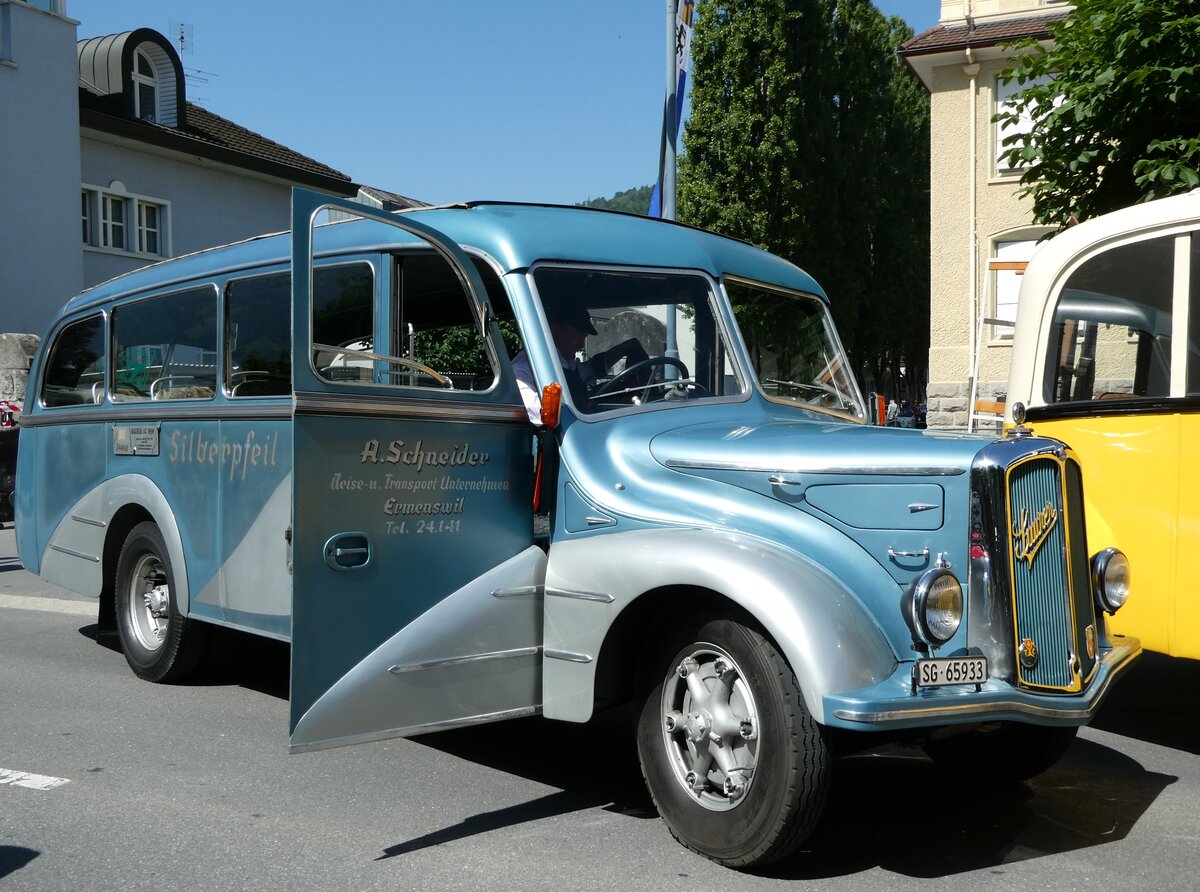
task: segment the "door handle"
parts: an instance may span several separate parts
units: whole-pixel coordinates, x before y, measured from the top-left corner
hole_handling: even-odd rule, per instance
[[[334,570],[345,571],[364,568],[369,564],[372,556],[372,547],[369,539],[365,533],[356,531],[335,534],[324,544],[324,562]]]

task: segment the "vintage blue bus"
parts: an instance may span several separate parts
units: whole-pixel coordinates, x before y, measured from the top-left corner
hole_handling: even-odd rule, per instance
[[[835,752],[896,741],[923,749],[940,763],[987,778],[1022,780],[1052,765],[1142,648],[1105,625],[1129,594],[1127,561],[1115,548],[1086,553],[1081,467],[1066,445],[1019,428],[1000,438],[872,426],[818,284],[798,267],[752,246],[679,224],[580,208],[483,203],[391,214],[297,190],[291,231],[154,264],[70,300],[48,333],[30,374],[15,499],[18,546],[25,567],[59,585],[98,597],[100,622],[114,624],[132,671],[151,681],[183,680],[197,668],[216,625],[291,642],[290,746],[306,750],[530,715],[583,723],[608,704],[635,703],[637,748],[655,805],[680,842],[728,866],[760,865],[796,849],[821,814]]]

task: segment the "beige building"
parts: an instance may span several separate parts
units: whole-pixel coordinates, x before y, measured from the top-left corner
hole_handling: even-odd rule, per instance
[[[1024,37],[1048,38],[1047,23],[1067,17],[1072,7],[1062,0],[942,0],[939,24],[906,42],[900,52],[931,93],[931,318],[928,399],[929,427],[993,429],[1005,399],[1011,354],[1012,329],[1021,274],[1037,241],[1050,229],[1032,225],[1029,201],[1018,198],[1020,171],[1000,162],[1001,141],[1012,131],[992,122],[993,117],[1018,87],[999,83],[997,75],[1007,65],[1009,52],[1002,44]]]

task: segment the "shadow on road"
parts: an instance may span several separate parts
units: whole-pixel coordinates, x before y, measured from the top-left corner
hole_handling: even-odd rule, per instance
[[[931,878],[989,869],[998,876],[1006,874],[1005,866],[1030,859],[1093,847],[1124,838],[1174,777],[1147,771],[1133,759],[1095,742],[1078,739],[1058,766],[1032,781],[997,790],[972,786],[959,777],[949,777],[920,753],[898,749],[844,758],[837,763],[834,784],[824,818],[802,852],[761,872],[763,876],[787,879],[816,879],[852,875],[875,867],[914,878]],[[532,719],[424,736],[415,741],[472,762],[559,788],[559,792],[516,806],[471,817],[454,826],[388,847],[384,858],[528,822],[598,807],[641,818],[654,817],[653,805],[642,783],[627,717],[615,710],[583,726]],[[591,776],[585,768],[599,749],[605,751],[604,772]],[[908,824],[896,822],[899,808],[909,815]]]
[[[984,870],[1003,877],[1009,864],[1122,840],[1175,777],[1149,771],[1115,749],[1081,737],[1057,766],[1032,781],[1000,789],[973,788],[959,776],[949,776],[917,751],[894,748],[839,760],[829,802],[819,827],[800,853],[761,872],[762,876],[786,879],[815,879],[848,876],[874,868],[920,879]],[[530,718],[420,736],[413,741],[459,758],[551,787],[556,791],[531,801],[472,816],[454,825],[386,847],[380,861],[504,828],[599,808],[640,819],[657,817],[637,765],[630,710],[608,710],[584,725]],[[1200,685],[1200,663],[1147,654],[1114,690],[1094,725],[1102,730],[1193,753],[1200,753],[1200,711],[1192,694]],[[218,629],[214,649],[219,658],[198,683],[242,686],[282,700],[288,697],[289,653],[288,644]],[[23,866],[21,851],[0,847],[0,875]],[[115,636],[97,634],[94,624],[79,632],[118,652]]]
[[[856,756],[841,761],[825,817],[803,852],[763,873],[775,878],[810,879],[850,875],[876,867],[913,878],[935,878],[984,869],[1003,877],[1006,865],[1069,851],[1080,850],[1123,839],[1166,786],[1177,778],[1144,770],[1139,763],[1110,748],[1080,738],[1057,766],[1032,781],[999,789],[974,788],[959,777],[949,777],[923,756],[902,753]],[[911,803],[909,824],[897,823],[897,805]]]
[[[1194,754],[1200,754],[1200,703],[1195,694],[1200,688],[1200,661],[1174,658],[1147,651],[1114,689],[1093,725],[1106,731]]]
[[[188,686],[215,686],[236,685],[282,700],[288,700],[290,684],[290,646],[286,643],[230,629],[210,627],[205,630],[211,637],[209,651],[196,676],[183,683]],[[79,634],[120,655],[122,649],[116,632],[99,632],[96,623],[79,628]]]
[[[40,855],[39,851],[17,846],[0,845],[0,878],[5,877],[21,869]]]

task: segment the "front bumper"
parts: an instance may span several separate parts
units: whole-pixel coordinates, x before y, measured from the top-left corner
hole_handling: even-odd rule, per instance
[[[1037,724],[1068,726],[1085,724],[1093,718],[1114,680],[1133,664],[1142,651],[1139,638],[1115,637],[1111,648],[1103,652],[1096,673],[1087,689],[1077,694],[1047,694],[1021,690],[1002,680],[991,678],[977,689],[970,685],[912,690],[912,662],[902,662],[890,679],[869,688],[843,694],[825,695],[824,702],[826,721],[830,726],[861,731],[887,730],[997,721],[1022,721]]]

